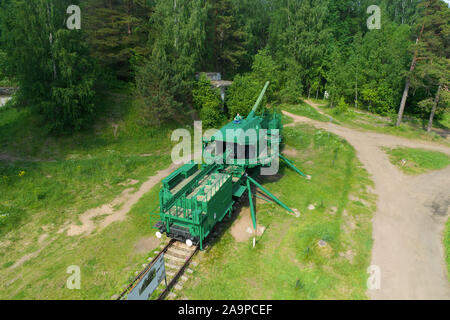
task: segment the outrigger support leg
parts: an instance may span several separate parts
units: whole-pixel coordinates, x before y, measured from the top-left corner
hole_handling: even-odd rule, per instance
[[[261,185],[249,176],[247,178],[247,184],[249,185],[248,181],[252,182],[254,184],[259,188],[271,198],[278,204],[290,213],[295,214],[295,212],[278,199],[278,198],[271,193]],[[249,189],[250,191],[250,188]],[[249,194],[250,196],[250,193]]]
[[[257,227],[256,222],[256,218],[255,209],[253,205],[253,200],[250,183],[248,178],[246,182],[248,190],[249,201],[251,212],[252,220],[254,229],[256,230]]]
[[[294,164],[281,154],[279,154],[279,157],[289,166],[295,171],[302,176],[308,179],[310,179],[310,176],[306,175],[297,168],[296,168]]]
[[[253,247],[255,247],[256,243],[257,226],[256,221],[256,216],[255,209],[253,203],[253,199],[251,190],[251,186],[248,178],[246,181],[249,195],[249,201],[251,212],[252,220],[254,229],[253,242]]]

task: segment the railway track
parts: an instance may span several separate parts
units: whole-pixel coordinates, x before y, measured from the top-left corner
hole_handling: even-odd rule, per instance
[[[199,246],[194,246],[188,247],[185,243],[172,239],[163,248],[152,260],[126,288],[119,296],[116,300],[124,300],[129,292],[133,289],[152,267],[161,255],[164,254],[167,280],[167,286],[158,296],[157,300],[164,300],[169,294],[171,289],[176,286],[178,281],[185,282],[187,278],[184,273],[195,255],[199,250]],[[229,226],[234,219],[231,219],[216,225],[214,229],[213,236],[208,238],[207,245],[211,245],[218,234],[223,232],[226,229],[225,225]],[[241,198],[237,200],[233,206],[233,216],[236,218],[235,214],[242,208],[243,204],[247,203],[248,199],[248,194],[246,191]]]
[[[184,282],[187,278],[183,275],[188,266],[197,252],[199,248],[198,246],[193,246],[189,247],[184,243],[171,239],[167,245],[163,248],[127,287],[119,296],[116,300],[124,300],[129,292],[133,289],[152,267],[161,255],[164,254],[167,282],[167,286],[159,295],[157,299],[162,300],[166,298],[170,292],[170,291],[177,283],[180,280]]]

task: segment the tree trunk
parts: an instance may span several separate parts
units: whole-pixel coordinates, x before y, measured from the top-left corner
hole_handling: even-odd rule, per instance
[[[439,101],[440,95],[441,85],[439,85],[435,98],[434,104],[431,112],[429,121],[427,129],[427,132],[430,133],[431,131],[434,117]]]
[[[51,22],[51,14],[52,8],[49,6],[53,5],[51,3],[47,3],[47,10],[48,26],[50,30],[49,36],[50,50],[51,57],[53,70],[53,78],[55,81],[57,77],[57,73],[55,60],[53,50],[53,36],[51,30],[52,29]]]
[[[417,61],[418,49],[416,49],[413,58],[410,69],[410,73],[407,77],[405,85],[405,87],[399,110],[398,115],[396,126],[398,126],[401,124],[404,111],[409,91],[410,85],[410,76],[413,71],[414,71]],[[419,36],[416,41],[416,45],[420,42],[424,29],[424,23],[423,23]]]
[[[127,18],[128,20],[127,25],[128,35],[130,36],[132,34],[131,21],[130,23],[131,19],[131,5],[132,5],[130,1],[128,1],[127,6],[127,13],[128,17]]]

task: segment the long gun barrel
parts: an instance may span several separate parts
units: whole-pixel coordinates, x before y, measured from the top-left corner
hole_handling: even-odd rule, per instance
[[[259,97],[251,111],[247,118],[248,119],[253,118],[257,109],[259,106],[261,102],[264,97],[265,93],[267,89],[271,82],[267,81],[264,88],[261,93]]]

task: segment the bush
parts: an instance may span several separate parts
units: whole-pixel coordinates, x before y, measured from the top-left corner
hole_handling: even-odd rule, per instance
[[[348,113],[349,109],[349,105],[345,102],[345,98],[343,97],[341,97],[338,104],[333,110],[333,114],[337,115],[341,114],[345,114]]]
[[[276,100],[279,95],[281,83],[280,80],[282,77],[279,67],[272,58],[267,50],[261,50],[255,57],[252,67],[252,72],[244,75],[238,75],[234,78],[233,83],[228,90],[227,99],[227,105],[231,116],[233,117],[238,113],[244,116],[248,114],[251,110],[266,82],[270,81],[271,85],[270,85],[262,102],[260,108],[268,103],[268,102]]]
[[[298,104],[302,102],[301,96],[303,91],[302,80],[300,75],[302,74],[299,66],[298,66],[293,62],[289,62],[287,70],[283,72],[283,85],[279,94],[281,102],[284,103],[294,104]]]
[[[194,87],[193,94],[194,107],[200,113],[200,117],[203,122],[203,127],[213,127],[220,124],[224,119],[223,114],[223,110],[224,106],[219,94],[218,89],[213,89],[210,82],[203,73],[200,78]]]
[[[165,71],[160,63],[157,63],[157,59],[152,57],[141,66],[137,68],[136,77],[136,84],[137,94],[140,100],[143,102],[142,115],[145,121],[146,122],[151,125],[156,125],[160,123],[165,123],[173,117],[176,109],[182,107],[182,103],[176,100],[175,96],[178,89],[173,81],[169,77],[165,76],[166,71]]]
[[[233,84],[229,87],[227,95],[227,104],[229,112],[232,117],[239,113],[240,115],[245,116],[249,114],[254,104],[258,97],[262,87],[250,74],[245,75],[237,75],[234,79]],[[265,104],[267,100],[267,97],[265,97],[262,104]]]

